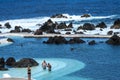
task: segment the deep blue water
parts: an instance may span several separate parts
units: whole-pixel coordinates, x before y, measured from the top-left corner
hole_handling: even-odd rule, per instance
[[[86,78],[90,78],[94,80],[118,80],[120,79],[119,75],[120,75],[119,69],[120,71],[120,46],[115,46],[109,45],[105,43],[99,43],[99,41],[104,41],[104,42],[108,39],[93,39],[95,40],[96,40],[97,44],[92,46],[88,45],[87,41],[94,40],[89,38],[85,38],[83,39],[87,42],[83,44],[69,44],[63,45],[65,44],[59,45],[49,44],[45,44],[41,43],[45,40],[48,40],[45,38],[15,38],[14,36],[15,43],[11,45],[2,47],[0,47],[0,57],[4,57],[7,58],[11,56],[15,57],[17,59],[24,58],[22,57],[40,58],[62,58],[75,59],[84,62],[86,65],[86,67],[79,71],[69,74],[71,76],[81,76]],[[69,49],[74,48],[76,49],[72,51]]]
[[[14,19],[27,18],[37,17],[46,16],[50,16],[57,13],[66,13],[72,15],[81,15],[86,13],[96,16],[103,16],[114,15],[118,15],[119,17],[120,11],[120,1],[118,0],[89,0],[91,1],[85,0],[0,0],[0,20]]]
[[[14,36],[15,43],[13,44],[8,46],[0,47],[0,57],[4,57],[7,58],[11,56],[15,57],[17,59],[24,58],[22,57],[42,58],[66,58],[75,59],[84,62],[87,66],[83,69],[68,75],[73,76],[80,76],[84,77],[91,78],[94,80],[120,80],[120,71],[119,73],[120,67],[120,46],[116,46],[108,45],[104,43],[99,43],[99,41],[106,41],[106,39],[95,39],[98,43],[98,44],[93,46],[89,46],[87,43],[81,44],[53,45],[49,45],[41,43],[45,40],[47,39],[43,38],[15,38]],[[102,16],[117,15],[116,19],[117,18],[119,18],[120,14],[120,0],[0,0],[0,21],[2,20],[26,18],[40,17],[43,16],[50,16],[57,13],[66,13],[72,15],[81,15],[87,13],[88,13],[95,16]],[[103,19],[109,22],[112,20],[107,19]],[[69,49],[72,48],[72,47],[76,49],[72,51]],[[87,38],[83,40],[92,40]]]

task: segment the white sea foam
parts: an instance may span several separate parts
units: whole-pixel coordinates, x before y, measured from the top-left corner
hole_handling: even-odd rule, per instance
[[[73,26],[76,31],[77,27],[80,27],[78,26],[82,25],[81,21],[91,20],[104,19],[109,18],[113,18],[117,15],[103,16],[93,16],[86,18],[81,18],[81,15],[74,15],[64,14],[62,15],[69,17],[67,18],[57,18],[43,17],[39,17],[24,19],[18,19],[12,20],[0,21],[0,25],[1,23],[4,28],[4,24],[7,22],[9,22],[12,27],[11,29],[5,29],[7,28],[0,29],[0,32],[1,30],[3,34],[4,33],[9,32],[14,29],[15,26],[20,26],[24,28],[28,28],[34,31],[40,27],[40,26],[35,25],[37,24],[41,25],[49,19],[53,19],[52,20],[54,23],[55,21],[59,23],[61,22],[68,21],[68,22],[75,21],[79,21],[79,23],[75,24],[73,22]],[[63,31],[62,33],[64,33]]]

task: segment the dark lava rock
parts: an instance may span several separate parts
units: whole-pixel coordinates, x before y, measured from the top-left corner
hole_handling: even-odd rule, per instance
[[[60,36],[54,36],[56,37],[51,37],[46,41],[42,42],[48,44],[69,44],[80,43],[84,43],[86,42],[81,39],[77,37],[74,38],[67,41],[64,37]]]
[[[0,25],[0,29],[2,29],[3,28],[1,24]]]
[[[55,14],[57,15],[52,15],[51,18],[66,18],[68,17],[61,14]]]
[[[96,44],[95,40],[93,40],[87,43],[90,45],[92,45]]]
[[[4,24],[5,27],[9,29],[11,28],[11,24],[10,26],[9,22],[8,22]]]
[[[68,28],[68,27],[65,22],[63,22],[59,24],[56,29],[63,29]]]
[[[110,39],[106,41],[107,44],[118,45],[120,45],[120,37],[116,35],[114,35],[110,38],[108,38]]]
[[[71,34],[71,32],[67,32],[64,34],[69,34],[67,35]]]
[[[83,29],[83,26],[80,26],[76,29],[78,30]]]
[[[22,29],[22,32],[29,32],[27,33],[33,32],[29,29]]]
[[[10,33],[17,33],[21,32],[22,28],[21,26],[15,26],[14,30],[11,30]]]
[[[6,65],[9,66],[13,66],[16,62],[15,58],[11,57],[9,57],[6,61]]]
[[[14,42],[14,40],[10,38],[8,38],[7,41],[10,42]]]
[[[85,18],[91,17],[91,15],[87,14],[85,14],[80,17],[82,18],[86,17]]]
[[[67,41],[64,37],[60,36],[54,36],[56,37],[51,37],[46,41],[42,42],[44,43],[49,44],[63,44],[67,43]]]
[[[31,67],[40,65],[33,59],[29,58],[24,58],[20,60],[13,65],[13,67],[23,68],[26,67],[30,66]]]
[[[43,34],[42,30],[37,29],[34,34],[35,35],[42,35]]]
[[[113,33],[113,31],[109,31],[108,30],[107,35],[112,35]]]
[[[55,32],[55,34],[62,34],[59,32]]]
[[[73,30],[69,28],[67,28],[63,30],[67,31],[71,31]]]
[[[40,30],[44,32],[51,33],[55,33],[54,28],[55,30],[56,25],[57,24],[53,23],[51,19],[50,19],[42,25],[39,30]]]
[[[111,29],[120,29],[120,19],[117,19],[117,21],[116,19],[114,23],[112,27],[111,25]]]
[[[82,28],[84,30],[95,30],[95,28],[94,24],[86,23],[85,23]]]
[[[73,28],[73,26],[72,21],[68,26],[68,28]]]
[[[107,25],[103,22],[102,22],[97,25],[96,26],[96,27],[103,28],[107,28]]]
[[[85,41],[77,37],[73,38],[68,41],[69,44],[80,43],[85,43]]]
[[[82,32],[75,32],[75,34],[85,34]]]
[[[114,35],[116,35],[120,34],[120,32],[114,32]]]

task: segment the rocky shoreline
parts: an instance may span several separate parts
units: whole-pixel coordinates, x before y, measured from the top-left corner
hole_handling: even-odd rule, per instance
[[[24,33],[22,32],[33,33],[35,35],[41,35],[45,33],[48,34],[89,34],[98,35],[102,35],[103,32],[105,36],[106,35],[110,35],[119,34],[120,36],[119,28],[120,30],[120,19],[113,20],[115,21],[110,25],[109,26],[104,22],[103,21],[99,22],[96,24],[95,24],[91,22],[84,22],[83,24],[79,24],[78,27],[77,25],[75,30],[74,20],[72,21],[67,22],[65,21],[59,21],[59,22],[55,19],[70,19],[73,17],[69,17],[65,15],[61,14],[55,14],[48,18],[48,20],[43,23],[36,23],[36,25],[34,25],[34,29],[35,27],[34,31],[32,27],[32,29],[28,27],[28,28],[23,27],[25,26],[17,25],[17,24],[13,26],[10,22],[7,22],[3,24],[1,22],[0,27],[0,33],[4,33],[1,31],[5,29],[7,30],[7,33]],[[82,15],[78,18],[82,18],[86,19],[92,17],[90,14],[84,14]],[[98,32],[95,33],[91,33],[95,31],[96,31]],[[63,32],[65,33],[62,33]]]

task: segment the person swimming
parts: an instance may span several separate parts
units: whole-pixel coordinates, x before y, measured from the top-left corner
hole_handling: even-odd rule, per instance
[[[51,65],[49,62],[47,66],[48,67],[48,71],[51,71],[52,66]]]
[[[47,64],[45,60],[42,62],[42,68],[45,70],[47,66]]]

